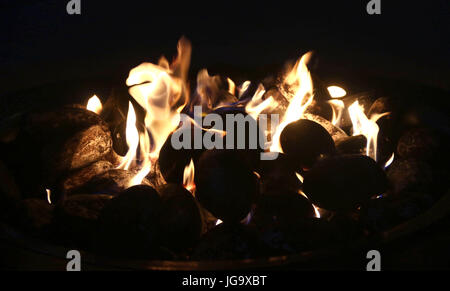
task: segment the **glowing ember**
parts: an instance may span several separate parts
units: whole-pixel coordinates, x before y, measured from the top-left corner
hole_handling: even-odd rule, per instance
[[[87,106],[86,104],[86,109],[90,111],[94,112],[98,114],[100,114],[102,110],[102,104],[99,98],[95,95],[93,95],[88,101]]]
[[[367,140],[366,151],[366,155],[377,161],[377,139],[379,128],[376,122],[379,118],[389,114],[389,113],[378,114],[372,115],[370,119],[364,114],[364,108],[361,104],[360,106],[358,101],[355,101],[348,109],[349,113],[353,126],[353,136],[358,135],[364,135]]]
[[[342,88],[338,86],[328,86],[327,89],[329,93],[332,98],[341,98],[345,96],[346,96],[347,92]]]
[[[195,172],[194,163],[192,159],[191,160],[188,166],[185,167],[183,177],[183,186],[189,191],[193,194],[194,194],[195,189],[194,176]]]

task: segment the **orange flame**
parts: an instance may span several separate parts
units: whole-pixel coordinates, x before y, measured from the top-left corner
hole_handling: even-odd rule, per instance
[[[86,109],[90,111],[94,112],[98,114],[100,114],[102,110],[102,104],[99,98],[95,95],[93,95],[88,101],[87,106],[86,104]]]
[[[193,195],[195,190],[194,176],[195,172],[194,163],[192,159],[191,158],[190,164],[185,167],[183,177],[183,184],[184,188],[191,192]]]

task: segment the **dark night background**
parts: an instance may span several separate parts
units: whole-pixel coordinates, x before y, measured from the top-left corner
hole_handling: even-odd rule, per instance
[[[417,82],[449,90],[449,32],[450,5],[448,0],[424,1],[404,1],[395,5],[390,1],[382,0],[382,15],[370,15],[366,13],[367,0],[349,1],[328,1],[252,2],[211,1],[207,2],[187,1],[181,3],[169,1],[102,1],[82,0],[82,15],[68,15],[65,10],[68,0],[42,1],[2,1],[1,9],[0,86],[2,95],[43,84],[85,78],[110,77],[124,82],[129,70],[143,61],[156,61],[161,54],[171,57],[175,54],[177,39],[184,34],[193,42],[193,53],[191,65],[191,78],[200,68],[207,67],[212,71],[238,78],[261,78],[279,68],[287,59],[295,59],[308,50],[314,50],[318,52],[321,68],[332,68],[338,71],[348,71],[355,75],[364,74]]]

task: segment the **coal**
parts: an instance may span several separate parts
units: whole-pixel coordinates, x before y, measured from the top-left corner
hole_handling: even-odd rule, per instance
[[[93,177],[81,186],[76,188],[72,188],[71,194],[100,194],[117,195],[121,192],[127,189],[131,184],[134,178],[137,173],[134,171],[130,171],[119,169],[111,169],[107,171]],[[145,185],[152,185],[145,177],[141,183]]]
[[[321,125],[330,135],[333,139],[335,141],[342,139],[348,136],[341,128],[334,125],[331,122],[324,118],[315,114],[305,113],[303,116],[303,118],[313,121]]]
[[[183,180],[183,176],[185,168],[190,163],[191,159],[196,162],[203,150],[199,149],[198,150],[194,149],[194,143],[193,139],[194,135],[192,132],[191,139],[191,149],[175,149],[172,145],[171,138],[173,134],[170,134],[161,149],[159,154],[158,161],[158,165],[162,175],[167,183],[171,183],[182,184]]]
[[[263,133],[257,121],[245,111],[245,107],[225,106],[217,108],[212,113],[217,114],[222,117],[222,122],[227,131],[223,139],[224,144],[223,148],[230,149],[239,152],[241,156],[244,160],[252,169],[256,169],[258,167],[260,159],[260,153],[265,150],[259,145],[259,140]],[[226,118],[234,118],[235,122],[229,125]],[[257,139],[251,140],[252,135]],[[233,147],[229,147],[230,143]],[[243,148],[238,147],[243,145]],[[256,144],[252,144],[253,141]]]
[[[262,160],[260,163],[260,167],[257,172],[260,176],[260,193],[281,192],[285,191],[290,192],[296,193],[301,187],[301,183],[296,174],[297,168],[296,170],[295,165],[291,159],[287,156],[285,154],[279,153],[277,158],[273,160]]]
[[[201,235],[202,223],[199,209],[196,202],[191,193],[181,186],[174,184],[167,184],[159,189],[159,194],[161,195],[162,205],[160,220],[162,244],[170,249],[177,251],[185,250],[192,247],[197,242]]]
[[[361,208],[361,224],[369,230],[369,231],[376,232],[384,231],[415,217],[423,213],[432,207],[436,200],[431,194],[424,192],[408,192],[406,191],[401,193],[401,195],[387,196],[377,199],[373,199],[366,205]]]
[[[73,191],[82,186],[88,181],[94,177],[100,175],[109,170],[114,166],[108,161],[98,161],[80,170],[75,171],[63,179],[61,183],[61,191],[66,195],[70,195]]]
[[[333,155],[335,152],[335,148],[334,141],[325,129],[319,123],[305,119],[301,119],[287,125],[282,132],[280,136],[280,143],[284,153],[295,160],[299,169],[312,167],[319,157],[322,156]]]
[[[276,222],[259,229],[259,234],[260,238],[270,250],[268,254],[274,256],[294,254],[303,251],[310,251],[323,248],[331,244],[336,245],[337,243],[348,242],[348,238],[343,238],[336,226],[324,219],[312,218],[292,220],[291,223],[284,223]]]
[[[353,209],[364,203],[373,196],[383,194],[387,189],[387,181],[385,173],[374,160],[366,156],[360,155],[341,155],[324,159],[315,164],[313,168],[304,175],[304,191],[314,204],[320,207],[328,210],[345,211]]]
[[[20,201],[15,207],[11,208],[7,215],[6,221],[33,236],[47,238],[51,232],[51,225],[53,218],[53,214],[54,206],[49,204],[46,200],[33,198],[29,198]]]
[[[322,100],[313,99],[313,100],[310,106],[308,106],[305,112],[311,114],[319,116],[327,120],[332,120],[333,114],[333,109],[329,103],[325,100],[321,101]]]
[[[92,247],[92,241],[98,229],[98,218],[102,209],[109,200],[113,198],[113,196],[107,195],[98,195],[82,194],[71,196],[57,204],[55,210],[55,217],[54,221],[55,229],[59,235],[59,237],[66,245],[68,244],[87,249]]]
[[[366,145],[367,143],[367,139],[365,136],[361,135],[355,135],[357,136],[353,136],[341,139],[336,141],[336,149],[339,154],[361,154],[365,152]]]
[[[68,139],[63,139],[53,142],[47,143],[42,150],[42,157],[44,169],[52,176],[57,176],[61,173],[82,168],[105,157],[112,150],[112,142],[109,130],[99,125],[94,125],[73,135]]]
[[[110,152],[112,145],[111,137],[107,124],[96,114],[85,109],[70,107],[65,107],[59,110],[32,112],[21,115],[17,135],[5,144],[8,154],[4,160],[17,180],[28,182],[21,183],[20,187],[24,197],[34,197],[35,193],[40,193],[42,188],[51,188],[55,186],[57,180],[70,171],[84,167],[101,159]]]
[[[149,186],[143,185],[138,185],[129,188],[110,200],[103,208],[98,219],[99,221],[99,230],[96,239],[96,248],[99,252],[119,257],[136,258],[154,258],[158,255],[160,235],[159,217],[161,213],[162,205],[161,199],[156,190]]]
[[[232,224],[222,223],[204,235],[192,253],[192,260],[231,260],[256,258],[261,256],[266,253],[265,248],[254,229],[244,225],[238,224]]]
[[[115,152],[122,156],[125,156],[128,150],[128,146],[126,142],[126,122],[128,106],[129,101],[127,89],[126,87],[117,87],[112,89],[111,94],[103,105],[100,115],[107,123],[109,127],[113,141],[113,148]],[[137,115],[139,115],[139,106],[134,106]]]
[[[311,202],[297,192],[281,191],[277,191],[275,192],[269,192],[261,193],[258,198],[256,203],[256,207],[252,221],[259,227],[264,228],[273,224],[278,224],[282,225],[287,224],[291,224],[295,221],[303,219],[315,217],[315,211]]]
[[[429,160],[433,158],[438,151],[439,145],[440,143],[437,135],[427,128],[420,127],[411,129],[404,133],[400,138],[398,142],[397,148],[397,152],[401,158],[412,158],[422,160]]]
[[[226,150],[208,150],[201,155],[197,166],[194,180],[196,185],[196,196],[201,204],[216,217],[224,221],[238,222],[247,216],[258,191],[257,179],[250,166],[247,165],[241,155],[237,152]]]
[[[15,205],[19,202],[21,198],[21,194],[14,178],[4,163],[0,160],[0,220],[7,211],[9,209]]]
[[[432,168],[428,162],[410,158],[406,159],[398,158],[393,161],[387,171],[387,175],[390,185],[390,194],[396,195],[401,193],[404,191],[431,191],[432,185],[434,181]]]
[[[390,113],[382,117],[377,120],[377,124],[379,127],[379,131],[377,137],[378,150],[377,155],[377,159],[380,165],[384,165],[391,156],[394,151],[399,137],[400,127],[400,123],[398,119],[399,115],[399,108],[398,100],[396,103],[393,98],[385,97],[380,97],[374,101],[368,112],[367,116],[372,117],[373,115],[377,115],[385,113]]]

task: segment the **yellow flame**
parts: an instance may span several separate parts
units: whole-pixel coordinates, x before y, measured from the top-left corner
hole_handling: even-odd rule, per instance
[[[328,102],[331,106],[333,111],[332,124],[336,126],[340,126],[340,124],[345,106],[343,101],[341,100],[329,100]]]
[[[297,173],[295,173],[300,182],[303,183],[304,179],[304,177],[303,176],[296,172]]]
[[[342,88],[338,86],[328,86],[327,89],[329,93],[332,98],[341,98],[347,95],[347,92]]]
[[[386,169],[387,168],[391,165],[394,160],[395,153],[392,153],[391,157],[390,158],[385,164],[384,168]]]
[[[47,189],[46,189],[47,196],[47,200],[49,204],[52,204],[51,197],[51,190]]]
[[[223,223],[223,221],[219,219],[218,218],[215,225],[217,226]]]
[[[134,160],[136,156],[136,151],[138,147],[139,143],[139,135],[138,131],[136,127],[136,116],[134,108],[131,102],[129,102],[129,106],[128,110],[126,126],[126,138],[127,144],[129,148],[127,153],[125,157],[123,158],[121,163],[117,168],[128,170],[130,166]]]
[[[98,114],[100,114],[102,110],[102,104],[99,98],[95,95],[93,95],[88,101],[87,106],[86,104],[86,109],[90,111],[94,112]]]
[[[360,105],[358,101],[355,101],[348,109],[349,114],[352,122],[353,128],[353,136],[358,135],[364,135],[367,140],[366,151],[366,155],[377,161],[377,139],[379,128],[376,122],[379,118],[389,114],[388,112],[382,114],[378,114],[372,115],[370,119],[365,115],[364,110],[364,106]]]
[[[311,57],[311,52],[308,52],[299,59],[294,67],[287,75],[284,81],[284,86],[287,86],[294,92],[287,109],[280,124],[277,128],[272,138],[272,144],[270,148],[270,152],[282,152],[280,141],[280,135],[284,128],[289,124],[302,118],[305,111],[312,102],[313,100],[313,87],[310,73],[306,65]]]
[[[242,96],[248,89],[251,84],[251,82],[247,80],[247,81],[244,82],[237,88],[238,96],[236,97],[241,98]]]
[[[236,86],[234,82],[229,78],[227,78],[227,83],[228,81],[229,88],[228,90],[230,94],[235,95]]]
[[[312,204],[314,209],[316,218],[321,218],[321,215],[318,207],[313,204]]]
[[[264,85],[260,84],[251,100],[248,102],[245,108],[245,111],[256,120],[261,113],[263,111],[270,108],[275,108],[278,104],[273,98],[272,96],[263,101],[263,97],[266,91],[265,92]]]
[[[194,163],[192,159],[191,158],[190,164],[185,167],[183,177],[183,184],[184,188],[191,192],[193,194],[194,194],[195,188],[194,178],[195,170]]]
[[[320,209],[320,208],[313,204],[311,205],[313,206],[316,218],[321,218]],[[298,193],[310,201],[310,200],[307,196],[303,191],[299,190]]]
[[[163,57],[159,60],[158,65],[150,63],[143,63],[131,70],[125,84],[130,85],[129,93],[145,111],[145,116],[144,120],[145,130],[140,135],[136,127],[136,116],[130,102],[130,107],[129,114],[127,118],[127,142],[129,145],[129,150],[123,161],[119,167],[127,170],[136,156],[139,144],[140,158],[134,165],[137,173],[132,181],[133,185],[140,184],[151,170],[152,166],[159,156],[159,152],[170,133],[174,131],[180,122],[180,113],[188,101],[188,92],[186,84],[187,72],[190,60],[191,50],[190,42],[183,38],[178,43],[178,56],[171,64]]]

